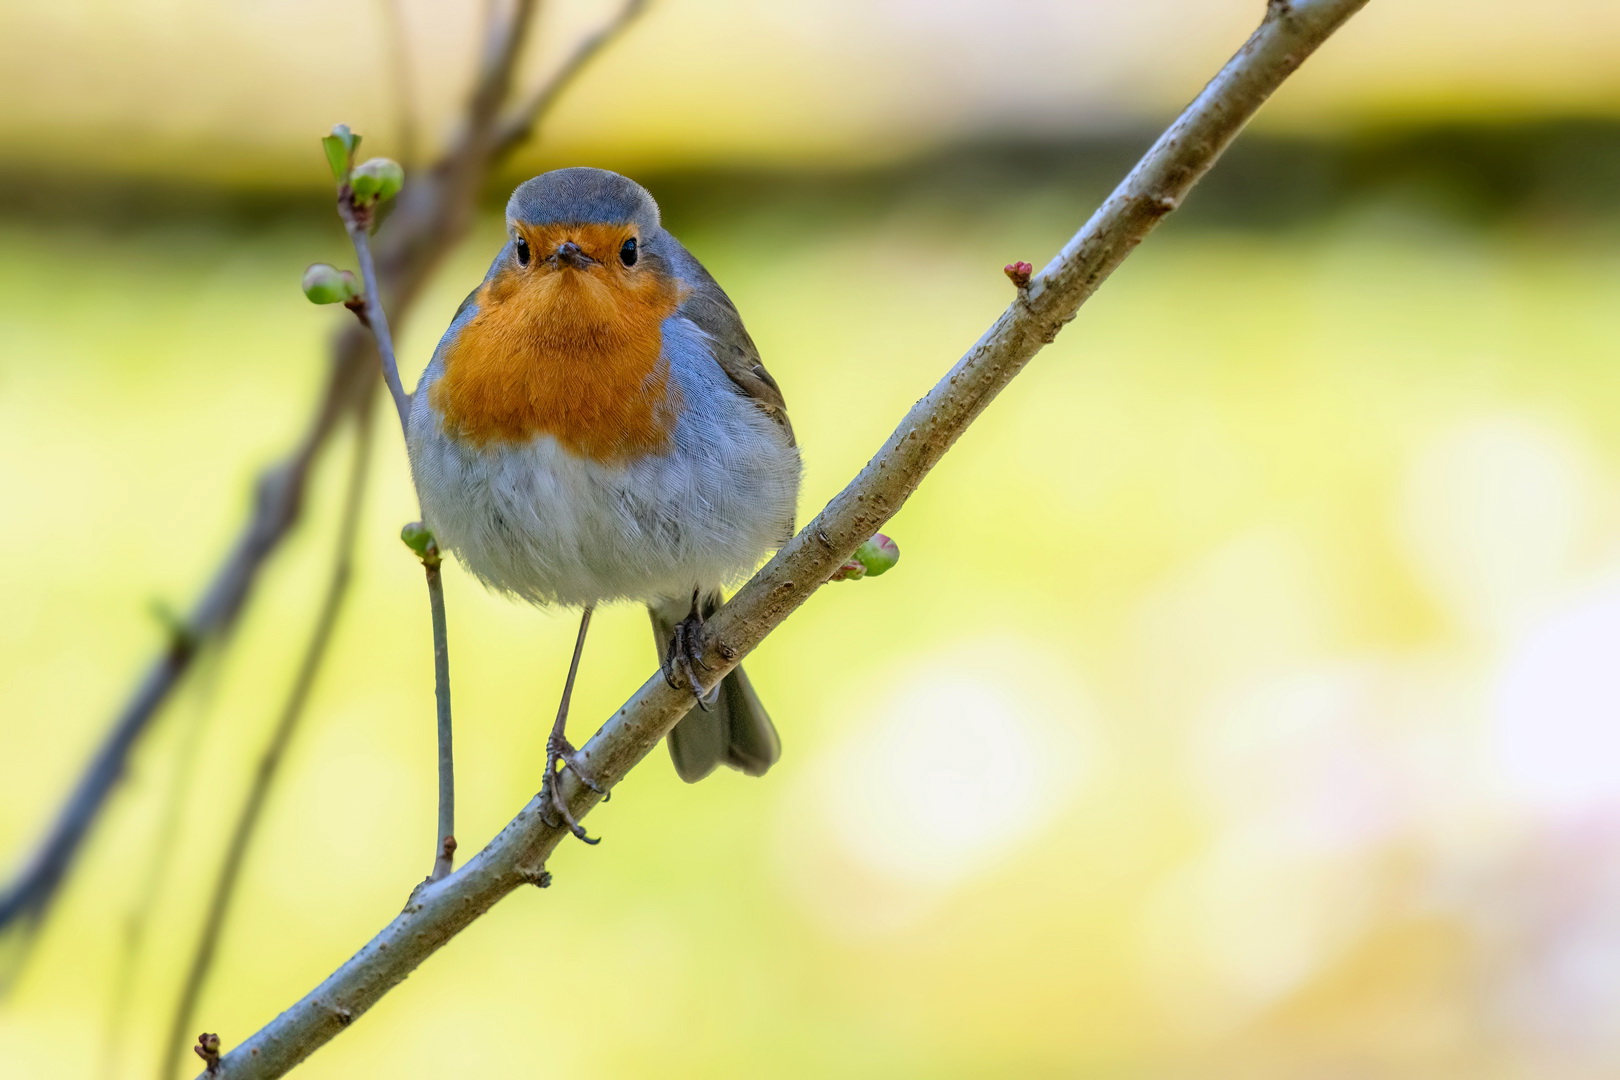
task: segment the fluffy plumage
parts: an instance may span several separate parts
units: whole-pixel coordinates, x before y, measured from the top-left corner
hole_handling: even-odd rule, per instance
[[[698,591],[710,607],[719,587],[741,577],[792,534],[801,465],[782,397],[730,301],[699,263],[661,226],[655,202],[638,184],[603,170],[567,168],[532,179],[516,189],[507,207],[508,241],[444,335],[415,392],[407,437],[412,468],[428,526],[471,573],[493,588],[539,604],[590,605],[623,598],[647,603],[662,637]],[[694,713],[671,736],[672,751],[683,779],[696,780],[722,761],[752,773],[764,772],[779,751],[774,730],[740,669],[717,690],[721,722]],[[633,264],[619,254],[628,239],[636,240]]]
[[[664,356],[684,407],[675,415],[668,449],[604,463],[574,451],[550,433],[494,444],[459,439],[432,407],[433,393],[417,393],[410,424],[411,461],[427,521],[441,544],[487,585],[533,602],[581,605],[613,600],[690,600],[693,589],[708,589],[735,580],[791,535],[799,474],[798,458],[781,425],[739,392],[712,359],[712,341],[689,319],[673,317],[663,326]],[[436,355],[422,381],[430,388],[443,376],[443,357]]]
[[[663,325],[676,310],[684,290],[678,280],[657,270],[626,267],[616,255],[623,242],[638,238],[635,227],[590,224],[575,226],[517,226],[533,252],[552,251],[570,241],[598,261],[589,271],[559,272],[513,265],[499,267],[474,294],[475,309],[443,351],[442,376],[431,384],[432,406],[456,438],[477,444],[521,442],[537,434],[552,434],[567,451],[601,462],[630,459],[666,448],[682,396],[671,385],[663,345]]]

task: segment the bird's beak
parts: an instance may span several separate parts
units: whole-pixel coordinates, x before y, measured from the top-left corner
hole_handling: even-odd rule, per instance
[[[585,252],[580,246],[572,241],[565,241],[546,259],[555,268],[569,267],[577,269],[584,269],[599,262]]]

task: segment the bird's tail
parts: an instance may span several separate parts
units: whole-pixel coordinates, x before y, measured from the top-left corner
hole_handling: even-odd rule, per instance
[[[689,783],[702,779],[721,763],[753,776],[763,775],[780,757],[780,742],[775,728],[741,666],[735,667],[705,699],[708,710],[695,707],[677,724],[667,739],[677,774]],[[666,661],[676,626],[689,612],[688,604],[668,601],[649,608],[660,657]],[[719,593],[711,593],[702,599],[702,614],[705,619],[721,605]]]

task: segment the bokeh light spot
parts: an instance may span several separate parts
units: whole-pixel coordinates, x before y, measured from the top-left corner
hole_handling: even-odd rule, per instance
[[[1495,689],[1493,743],[1500,769],[1510,790],[1536,807],[1561,811],[1620,802],[1620,581],[1594,591],[1531,629],[1506,657]]]

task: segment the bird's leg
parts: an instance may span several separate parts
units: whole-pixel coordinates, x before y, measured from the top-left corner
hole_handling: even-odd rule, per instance
[[[588,844],[596,844],[599,840],[590,838],[572,814],[560,791],[560,767],[566,765],[585,786],[601,794],[604,789],[586,772],[578,751],[565,738],[565,727],[573,688],[593,607],[588,604],[584,609],[579,630],[556,719],[546,744],[547,754],[545,772],[540,794],[543,816],[549,825],[565,823],[574,836]]]
[[[702,660],[704,637],[704,623],[701,600],[701,589],[694,589],[691,610],[687,617],[675,625],[664,667],[664,675],[667,683],[674,689],[686,688],[692,692],[699,708],[708,711],[710,707],[710,694],[706,691],[698,674],[699,669],[706,672],[711,669]]]

